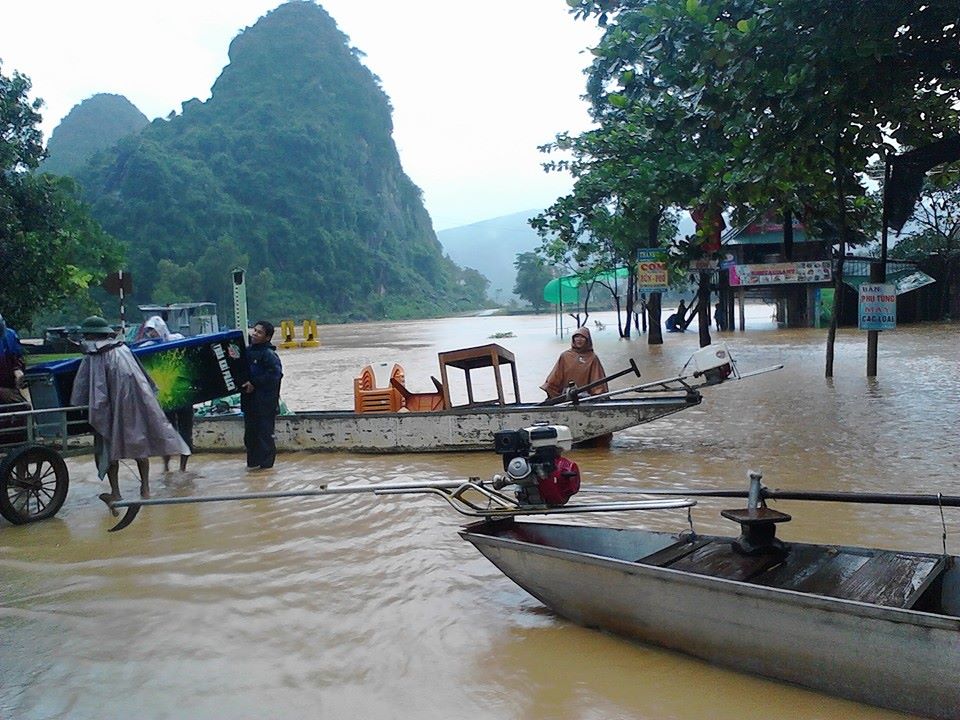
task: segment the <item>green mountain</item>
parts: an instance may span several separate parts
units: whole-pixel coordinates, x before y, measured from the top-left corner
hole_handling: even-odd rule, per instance
[[[517,254],[535,250],[541,243],[539,236],[528,224],[527,220],[542,211],[534,209],[526,211],[439,231],[438,238],[451,259],[459,265],[477,270],[490,281],[489,297],[499,302],[518,298],[513,293],[516,275],[514,264]]]
[[[477,273],[460,269],[442,254],[419,190],[404,173],[392,137],[391,107],[376,78],[360,61],[360,55],[321,6],[297,0],[278,7],[235,38],[229,47],[229,63],[213,86],[209,101],[185,101],[180,115],[153,121],[136,136],[124,138],[113,148],[94,157],[78,175],[94,215],[108,232],[127,243],[136,299],[164,302],[213,299],[225,310],[232,306],[228,270],[237,265],[247,267],[250,315],[272,317],[313,317],[326,321],[421,317],[473,309],[482,304],[484,281]]]
[[[149,123],[148,119],[124,96],[104,93],[95,95],[74,106],[53,132],[47,144],[47,157],[40,167],[41,171],[59,175],[74,175],[96,152],[109,148],[122,138],[140,131]]]

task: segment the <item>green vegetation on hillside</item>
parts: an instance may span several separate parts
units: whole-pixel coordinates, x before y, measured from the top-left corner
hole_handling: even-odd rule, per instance
[[[80,201],[74,182],[68,178],[32,173],[43,157],[39,126],[41,101],[28,99],[31,84],[28,78],[15,71],[8,77],[0,73],[0,267],[3,275],[0,284],[0,311],[11,326],[25,330],[40,311],[55,310],[69,300],[81,307],[89,303],[88,286],[101,280],[105,273],[120,266],[122,251],[114,239],[105,234]]]
[[[310,316],[326,321],[433,316],[480,307],[484,296],[483,277],[461,270],[443,256],[417,188],[403,172],[393,140],[389,100],[327,12],[312,3],[297,1],[279,7],[234,39],[229,50],[230,62],[213,87],[210,101],[186,101],[181,115],[155,120],[138,135],[124,138],[112,150],[98,154],[78,175],[96,216],[107,230],[127,243],[136,299],[164,302],[209,299],[229,307],[228,270],[234,265],[247,266],[250,313],[261,317]]]
[[[87,99],[74,107],[53,132],[46,146],[47,158],[39,165],[42,171],[60,175],[73,175],[97,152],[111,147],[121,138],[138,132],[148,124],[148,118],[123,96],[101,93]]]

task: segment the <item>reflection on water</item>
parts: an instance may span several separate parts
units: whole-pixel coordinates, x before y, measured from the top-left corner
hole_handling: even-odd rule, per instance
[[[50,521],[26,527],[0,526],[0,718],[121,718],[134,708],[140,718],[368,717],[573,718],[893,718],[901,715],[718,669],[682,656],[573,626],[555,617],[504,577],[455,534],[461,520],[435,499],[397,497],[264,500],[148,509],[123,533],[106,534],[113,522],[95,496],[101,491],[90,458],[71,459],[71,491],[62,512]],[[586,482],[665,487],[741,487],[750,468],[761,469],[770,487],[958,493],[956,399],[960,394],[960,327],[928,324],[881,334],[879,379],[865,379],[865,336],[852,330],[839,334],[834,381],[823,379],[824,332],[775,329],[762,311],[752,319],[753,331],[723,335],[742,371],[783,363],[784,370],[706,390],[702,406],[617,434],[612,449],[575,451]],[[364,363],[380,360],[404,364],[412,390],[430,390],[438,351],[491,342],[492,334],[511,331],[515,337],[496,340],[517,355],[523,396],[531,399],[568,338],[555,338],[552,317],[472,318],[322,328],[320,349],[284,351],[284,399],[295,409],[351,406],[353,377]],[[289,455],[271,473],[247,474],[241,455],[199,455],[186,474],[162,474],[154,461],[155,496],[305,488],[328,482],[372,482],[488,475],[500,468],[497,456],[482,454],[427,456]],[[795,519],[780,531],[784,537],[937,551],[940,546],[940,516],[934,509],[783,503]],[[645,339],[618,340],[612,314],[596,314],[608,327],[593,336],[608,373],[621,369],[635,356],[647,380],[672,376],[698,346],[696,332],[667,336],[663,347],[648,347]],[[684,511],[579,520],[679,531],[687,523]],[[692,512],[698,530],[730,532],[716,502],[705,501]],[[947,514],[950,550],[959,551],[957,510]],[[137,488],[131,462],[120,479],[127,493]]]

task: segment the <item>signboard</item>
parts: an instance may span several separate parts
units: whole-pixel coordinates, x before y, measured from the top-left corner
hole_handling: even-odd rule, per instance
[[[242,342],[244,334],[239,329],[225,332],[133,348],[133,352],[157,386],[157,397],[163,410],[170,410],[235,394],[247,375],[245,349]],[[56,389],[57,402],[46,407],[67,407],[80,359],[80,357],[37,364],[30,367],[30,373],[51,373]]]
[[[858,328],[862,330],[879,330],[896,329],[896,288],[894,284],[886,283],[862,283],[859,288],[858,319]]]
[[[829,282],[832,278],[831,260],[817,261],[746,265],[737,265],[729,269],[731,286],[754,286],[761,285]]]
[[[657,249],[640,249],[637,253],[638,264],[637,268],[637,288],[643,292],[665,292],[668,287],[668,277],[667,264],[664,258],[664,251]]]
[[[102,285],[107,292],[112,295],[132,294],[132,274],[129,272],[120,271],[108,274],[104,279]]]
[[[905,293],[936,282],[934,278],[921,271],[917,270],[901,277],[896,278],[895,282],[896,290],[896,294],[900,295]]]
[[[692,271],[709,271],[716,270],[719,265],[719,260],[715,258],[703,257],[705,258],[700,258],[690,261],[689,268]]]

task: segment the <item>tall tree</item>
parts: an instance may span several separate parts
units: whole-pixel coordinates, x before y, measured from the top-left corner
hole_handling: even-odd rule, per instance
[[[837,302],[841,300],[843,261],[848,246],[862,239],[870,227],[871,207],[862,178],[869,159],[901,145],[919,146],[956,127],[959,83],[957,3],[929,3],[922,0],[773,0],[570,0],[573,13],[593,17],[608,28],[595,59],[593,85],[609,95],[630,97],[636,79],[677,99],[689,117],[683,123],[703,127],[719,145],[724,164],[708,174],[698,202],[708,204],[769,205],[777,209],[802,209],[805,222],[835,245]],[[827,342],[826,375],[832,375],[836,311]]]
[[[39,129],[41,101],[27,98],[32,85],[27,77],[15,71],[9,77],[0,72],[0,266],[3,270],[3,281],[0,285],[0,310],[11,325],[23,328],[30,327],[32,318],[43,311],[57,308],[69,299],[87,298],[88,288],[108,271],[119,268],[122,255],[119,245],[101,229],[78,198],[77,188],[70,179],[31,173],[43,158],[42,137]]]
[[[916,261],[922,269],[936,279],[939,292],[939,302],[938,313],[940,317],[960,317],[960,166],[954,165],[928,177],[924,185],[912,218],[911,229],[891,250],[891,257]]]
[[[630,335],[637,249],[669,244],[675,235],[676,224],[663,222],[671,205],[695,192],[693,167],[702,165],[692,145],[685,145],[674,131],[677,127],[676,106],[668,96],[633,98],[592,93],[593,113],[600,126],[575,137],[563,133],[544,151],[569,153],[569,157],[545,164],[546,170],[568,170],[574,177],[574,189],[530,222],[545,240],[541,251],[555,262],[568,261],[594,273],[609,272],[621,266],[629,269],[625,323],[617,313],[621,337]],[[654,294],[647,306],[650,322],[649,344],[661,344],[659,292]],[[619,297],[612,293],[619,306]]]
[[[537,312],[545,308],[547,304],[543,294],[545,285],[555,276],[550,267],[534,252],[525,252],[517,254],[514,264],[517,273],[513,293],[530,303]]]

